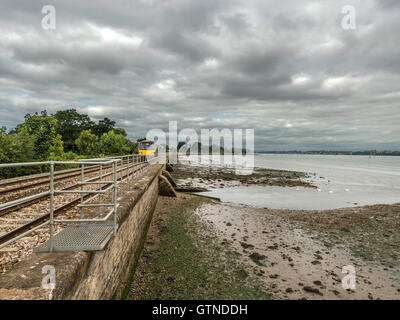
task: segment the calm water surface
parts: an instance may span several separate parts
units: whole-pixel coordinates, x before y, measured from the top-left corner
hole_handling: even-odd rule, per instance
[[[319,189],[299,188],[266,187],[256,186],[215,189],[202,194],[218,197],[225,202],[241,203],[261,207],[295,209],[328,209],[373,204],[391,204],[400,202],[400,157],[359,156],[331,155],[255,155],[255,166],[264,168],[299,171],[309,173],[310,177],[304,180],[312,182]]]

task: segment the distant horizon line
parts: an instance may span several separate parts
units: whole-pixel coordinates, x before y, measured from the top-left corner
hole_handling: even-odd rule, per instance
[[[307,151],[295,150],[278,151],[274,150],[257,150],[253,151],[256,153],[267,154],[336,154],[341,155],[339,154],[348,155],[400,155],[400,151],[394,150],[378,150],[374,149],[372,150],[354,151],[332,150],[305,150]]]

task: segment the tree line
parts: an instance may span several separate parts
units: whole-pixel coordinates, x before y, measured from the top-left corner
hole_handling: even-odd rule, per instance
[[[96,123],[88,115],[79,113],[74,109],[60,110],[50,115],[44,110],[39,113],[25,114],[24,121],[8,132],[6,127],[0,127],[0,163],[7,163],[39,161],[46,161],[50,160],[57,161],[77,160],[81,158],[100,157],[137,153],[138,144],[129,140],[124,129],[115,127],[116,122],[106,117]],[[0,169],[0,177],[5,178],[18,175],[40,172],[47,170],[45,166],[39,167],[35,167]]]

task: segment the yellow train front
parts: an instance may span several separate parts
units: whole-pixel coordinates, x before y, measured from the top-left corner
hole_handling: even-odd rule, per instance
[[[158,150],[156,145],[154,141],[148,140],[144,140],[139,142],[139,147],[138,149],[139,155],[150,156],[157,156]]]

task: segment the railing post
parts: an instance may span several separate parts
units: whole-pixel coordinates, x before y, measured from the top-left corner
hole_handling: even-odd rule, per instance
[[[85,190],[84,189],[84,164],[81,164],[81,191]],[[84,209],[83,207],[80,207],[80,219],[84,218],[83,217]],[[83,205],[84,197],[83,193],[81,193],[81,205]]]
[[[128,156],[126,162],[127,160],[127,166],[126,170],[127,174],[127,183],[129,183],[129,158]]]
[[[116,236],[117,230],[117,168],[116,170],[118,161],[117,159],[113,164],[113,185],[114,183],[113,192],[114,211],[114,236]]]
[[[54,163],[52,160],[50,163],[50,209],[49,207],[50,213],[50,237],[49,241],[50,247],[50,252],[53,252],[53,248],[54,244],[53,243],[54,223]]]
[[[127,156],[127,170],[126,168],[127,176],[127,182],[129,185],[129,179],[130,181],[129,176],[129,156]]]
[[[134,155],[132,155],[132,162],[131,177],[131,184],[133,184],[134,178]]]
[[[120,159],[121,163],[121,168],[120,179],[121,183],[123,179],[124,169],[123,171],[124,167],[123,169],[124,165],[124,161],[123,157]]]
[[[133,163],[132,166],[132,170],[129,170],[130,162],[130,156],[128,156],[128,182],[131,184],[133,181]]]
[[[136,160],[136,164],[137,162],[137,155],[133,155],[133,166],[134,164],[133,173],[133,177],[135,177],[135,158]]]
[[[123,159],[119,159],[120,163],[121,163],[120,172],[120,180],[122,183],[123,171]]]
[[[102,195],[103,194],[99,193],[99,205],[100,203],[99,209],[99,213],[102,213],[102,206],[101,208],[102,200]],[[103,165],[100,165],[100,171],[99,173],[100,181],[103,181]],[[99,191],[103,190],[102,189],[102,184],[100,184],[99,187]]]
[[[123,178],[124,170],[123,171],[124,167],[124,159],[123,155],[121,159],[120,157],[121,165],[120,181],[122,182]]]

